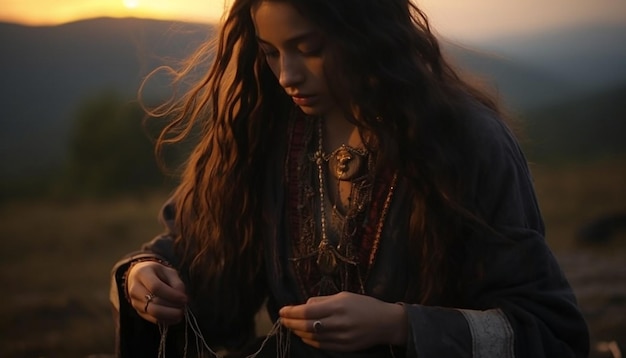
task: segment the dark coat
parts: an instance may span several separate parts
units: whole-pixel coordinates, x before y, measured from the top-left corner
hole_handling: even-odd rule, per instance
[[[400,302],[406,309],[409,331],[406,349],[396,350],[395,356],[425,357],[516,357],[520,358],[561,357],[587,357],[589,350],[588,330],[571,288],[544,239],[544,227],[527,164],[516,140],[507,127],[490,111],[478,107],[467,122],[466,135],[469,143],[464,166],[467,180],[466,205],[480,214],[497,233],[490,237],[478,233],[470,233],[465,238],[464,267],[471,268],[460,275],[457,280],[466,280],[465,291],[453,303],[420,305],[415,297],[405,297],[407,282],[414,279],[407,267],[421,264],[407,254],[407,224],[406,215],[409,196],[403,194],[407,184],[400,180],[385,226],[374,266],[366,284],[367,294],[388,302]],[[173,216],[172,205],[167,205],[162,215],[168,230],[134,254],[117,263],[113,270],[112,298],[118,318],[118,351],[121,357],[156,357],[159,335],[157,327],[142,320],[129,305],[121,290],[121,279],[130,262],[144,255],[158,256],[176,265],[177,261],[172,249]],[[275,213],[267,221],[268,237],[275,238],[267,243],[265,253],[267,282],[269,289],[267,308],[271,318],[276,320],[279,307],[306,301],[295,287],[294,273],[284,253],[287,240],[285,226],[285,195],[283,179],[283,160],[278,159],[276,167],[268,171],[269,180],[266,195],[266,212]],[[254,316],[244,317],[235,325],[215,327],[210,314],[204,317],[205,336],[211,344],[219,346],[239,346],[254,336]],[[304,345],[294,335],[291,339],[291,356],[333,356]],[[346,356],[377,357],[390,356],[389,347],[375,347],[365,352]],[[173,338],[166,346],[173,351],[180,348]],[[195,302],[209,302],[204,298],[197,298]],[[276,355],[268,347],[268,356]]]

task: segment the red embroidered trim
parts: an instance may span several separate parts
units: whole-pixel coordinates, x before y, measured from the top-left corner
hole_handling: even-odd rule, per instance
[[[371,203],[365,218],[358,218],[362,224],[357,229],[354,245],[357,249],[359,275],[364,279],[363,288],[371,269],[375,262],[384,223],[388,210],[397,178],[391,170],[385,170],[374,180]],[[299,176],[301,172],[298,164],[305,152],[306,118],[300,114],[293,121],[286,166],[288,224],[291,241],[296,242],[301,236],[301,219],[298,205],[302,202],[299,190],[298,183],[302,180]],[[316,295],[314,289],[322,277],[316,265],[309,265],[292,263],[296,278],[305,297],[310,297]],[[350,291],[359,292],[362,286],[355,276],[355,282],[346,283]],[[290,254],[294,255],[293,248]]]

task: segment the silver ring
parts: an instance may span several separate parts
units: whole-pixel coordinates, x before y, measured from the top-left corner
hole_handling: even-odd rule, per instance
[[[144,308],[144,312],[147,313],[147,310],[149,305],[156,296],[152,293],[151,292],[145,295],[146,300],[147,300]]]
[[[313,328],[316,333],[320,332],[323,326],[322,322],[320,320],[316,320],[313,324]]]

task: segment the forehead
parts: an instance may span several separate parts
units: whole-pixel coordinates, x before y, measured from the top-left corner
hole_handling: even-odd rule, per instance
[[[256,31],[257,37],[263,40],[277,44],[293,38],[308,34],[315,31],[315,29],[311,22],[303,16],[290,3],[283,1],[262,1],[257,6],[252,9],[252,17]]]

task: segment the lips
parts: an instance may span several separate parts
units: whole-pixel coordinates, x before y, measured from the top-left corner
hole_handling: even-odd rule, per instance
[[[296,105],[301,106],[310,106],[314,104],[318,96],[310,95],[297,94],[299,95],[294,95],[293,94],[292,99]]]

